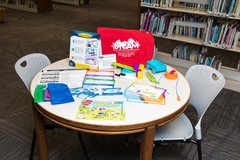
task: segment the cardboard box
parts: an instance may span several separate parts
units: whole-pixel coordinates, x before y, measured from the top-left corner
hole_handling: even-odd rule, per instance
[[[70,48],[69,65],[81,68],[85,68],[89,69],[92,68],[97,69],[98,67],[98,56],[101,55],[101,51],[100,46],[101,45],[100,40],[100,36],[98,33],[92,32],[88,32],[76,30],[72,30],[71,32],[70,39]]]
[[[5,21],[5,8],[0,7],[0,23],[6,22]]]

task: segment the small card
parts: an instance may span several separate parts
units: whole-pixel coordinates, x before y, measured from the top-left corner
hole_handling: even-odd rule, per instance
[[[102,88],[102,95],[122,95],[123,93],[121,89],[122,88]]]
[[[99,65],[98,63],[99,67],[99,70],[104,69],[115,69],[116,67],[117,66],[113,66],[112,63],[112,62],[116,62],[116,54],[108,54],[104,55],[100,55],[99,58]]]

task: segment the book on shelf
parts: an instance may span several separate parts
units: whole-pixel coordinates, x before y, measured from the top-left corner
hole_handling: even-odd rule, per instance
[[[226,0],[222,0],[222,3],[218,11],[218,15],[221,16],[223,16],[223,12],[226,5]]]
[[[238,62],[237,71],[240,72],[240,59]]]
[[[153,33],[154,34],[156,34],[157,30],[158,26],[157,28],[159,21],[159,19],[156,12],[155,12],[152,20],[152,22],[153,20],[152,25],[149,29],[149,31]]]
[[[140,25],[139,23],[140,27],[140,30],[143,30],[143,26],[147,12],[143,12],[142,14],[141,12],[140,19]]]
[[[3,3],[13,5],[20,6],[28,8],[34,8],[35,4],[36,4],[36,0],[2,0],[4,1],[0,1],[0,3]]]
[[[204,64],[205,60],[207,56],[207,53],[205,51],[204,53],[200,53],[198,58],[198,62],[196,63],[200,64]]]
[[[208,44],[211,30],[212,30],[212,26],[214,19],[210,17],[209,17],[207,21],[207,23],[204,30],[203,40],[203,44]]]
[[[214,58],[207,56],[206,56],[204,61],[204,65],[210,66],[212,62],[212,59]]]
[[[235,49],[236,49],[237,45],[238,47],[240,36],[240,31],[237,31],[235,34],[235,36],[233,42],[232,48]]]
[[[172,2],[173,3],[169,2],[167,3],[172,3],[168,5],[170,7],[174,7],[189,8],[199,10],[207,10],[208,8],[208,1],[204,0],[206,1],[200,1],[199,3],[195,3],[195,0],[193,3],[191,0],[187,1],[186,0],[182,1],[183,0],[175,0],[177,1],[172,0],[174,1]]]
[[[145,12],[141,13],[140,24],[140,30],[145,31],[149,31],[153,33],[154,34],[161,36],[169,36],[173,34],[181,35],[200,38],[202,37],[203,29],[204,24],[205,26],[205,18],[195,15],[184,13],[179,13],[178,17],[165,12],[158,12],[150,9]]]
[[[182,44],[178,45],[173,49],[172,53],[172,57],[181,59],[191,61],[191,62],[195,62],[199,64],[204,64],[209,65],[211,63],[212,57],[207,54],[207,47],[203,46],[198,46],[198,47],[190,45],[192,44]]]
[[[151,22],[154,11],[155,10],[150,10],[148,13],[147,17],[146,18],[146,22],[144,24],[144,29],[142,30],[147,31],[149,28],[149,26]]]
[[[125,110],[125,106],[123,102],[124,101],[112,100],[99,100],[93,99],[95,100],[89,99],[84,99],[86,100],[82,100],[78,108],[76,116],[76,120],[116,120],[120,121],[125,120],[126,115]]]
[[[219,46],[223,47],[223,44],[226,38],[227,32],[229,31],[229,27],[230,27],[228,22],[225,26],[224,31],[223,29],[222,37],[220,41]]]
[[[217,22],[217,19],[215,18],[208,18],[208,22],[206,26],[205,25],[203,40],[203,44],[216,46],[220,48],[227,49],[236,49],[236,48],[238,44],[239,35],[238,32],[240,29],[240,25],[237,21],[221,22]]]
[[[219,34],[218,41],[217,39],[216,46],[221,47],[221,41],[224,37],[224,31],[226,27],[227,29],[228,23],[227,22],[223,24],[222,23],[221,28]]]
[[[227,44],[231,43],[229,42],[231,39],[232,34],[236,33],[235,32],[235,28],[234,30],[235,26],[239,23],[237,21],[233,22],[235,21],[229,23],[225,37],[221,45],[222,45],[223,48],[227,49]]]
[[[240,0],[237,0],[235,7],[234,5],[233,16],[237,17],[238,15],[239,17],[240,11]]]
[[[230,5],[230,2],[231,4],[232,0],[226,0],[225,2],[226,4],[222,13],[224,17],[227,16]]]
[[[212,35],[210,39],[209,38],[209,43],[212,44],[214,44],[216,42],[218,31],[219,33],[220,26],[218,24],[214,24],[212,27],[211,33]]]
[[[211,67],[216,69],[216,70],[220,71],[222,63],[220,59],[219,60],[219,55],[217,55],[213,57],[211,62],[210,65]]]
[[[181,44],[177,46],[173,49],[172,53],[172,57],[177,58],[181,58],[180,52],[179,48],[184,44]]]
[[[232,13],[234,5],[236,0],[232,0],[231,2],[230,0],[230,5],[228,11],[227,10],[227,15],[226,16],[228,17],[232,16]]]
[[[212,14],[212,8],[214,0],[209,0],[208,9],[207,7],[207,12],[208,14]]]
[[[175,24],[176,18],[175,16],[171,17],[170,16],[170,20],[168,28],[167,35],[170,36],[172,35]]]
[[[164,14],[166,15],[162,15],[160,21],[160,26],[157,34],[159,34],[161,36],[166,36],[167,35],[167,31],[169,26],[170,14]]]
[[[235,17],[239,16],[239,0],[210,0],[209,3],[207,10],[207,13],[210,15],[218,16],[223,17]]]
[[[227,49],[231,49],[232,47],[233,42],[235,37],[236,31],[236,27],[232,28],[231,28],[228,35],[227,40],[226,40],[224,48]]]

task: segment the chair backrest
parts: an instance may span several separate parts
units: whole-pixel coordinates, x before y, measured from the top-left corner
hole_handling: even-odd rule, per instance
[[[24,83],[28,90],[29,90],[31,81],[36,74],[42,69],[47,66],[51,64],[51,63],[48,57],[45,55],[41,53],[33,53],[24,56],[18,60],[15,64],[15,70]]]
[[[225,79],[223,75],[220,72],[213,68],[205,65],[192,65],[194,66],[190,67],[185,76],[188,81],[190,85],[191,90],[191,94],[189,103],[195,107],[197,111],[198,115],[198,123],[195,127],[196,134],[200,134],[199,135],[195,135],[201,139],[201,120],[204,114],[212,102],[225,85]]]

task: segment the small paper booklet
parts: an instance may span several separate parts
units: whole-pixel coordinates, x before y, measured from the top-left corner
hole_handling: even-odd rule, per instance
[[[143,103],[156,104],[165,105],[166,103],[166,96],[165,98],[166,89],[161,88],[146,84],[139,82],[133,82],[129,87],[125,89],[124,95],[127,101],[134,102]]]
[[[88,70],[86,73],[82,83],[82,87],[72,88],[71,89],[71,93],[79,98],[85,99],[89,98],[93,98],[97,96],[105,96],[122,95],[123,93],[121,89],[122,88],[114,88],[115,81],[114,78],[114,71],[102,71]]]
[[[87,87],[104,88],[113,88],[115,83],[114,76],[114,71],[102,71],[88,70],[86,73],[85,77],[82,84],[83,84],[82,87]]]
[[[56,83],[63,83],[67,84],[69,88],[74,88],[83,86],[82,85],[82,81],[84,80],[86,72],[87,71],[82,69],[78,69],[72,68],[74,69],[56,69],[46,70],[42,70],[39,81],[39,84]]]
[[[72,95],[82,99],[93,98],[97,96],[107,96],[122,95],[123,93],[121,88],[103,88],[99,89],[94,87],[81,87],[77,88],[71,88],[70,91]]]
[[[87,100],[82,100],[80,106],[79,104],[78,110],[76,116],[76,120],[125,120],[125,107],[123,101],[107,100],[97,100],[85,99]]]

